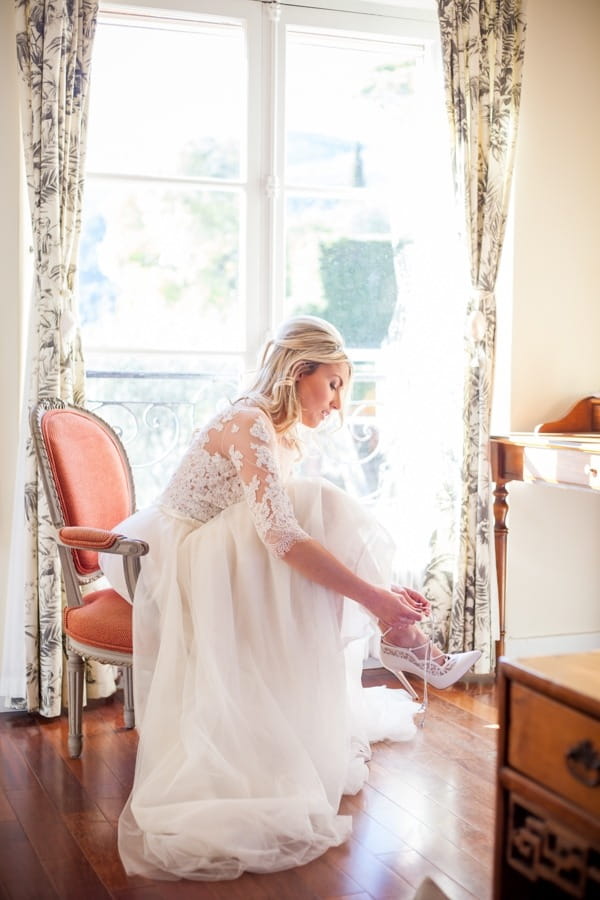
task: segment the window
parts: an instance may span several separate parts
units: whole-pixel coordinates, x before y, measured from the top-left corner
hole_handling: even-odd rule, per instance
[[[451,189],[434,15],[408,19],[375,15],[369,4],[353,3],[362,13],[236,0],[187,2],[183,13],[175,0],[164,0],[160,10],[114,4],[99,16],[93,63],[80,272],[81,322],[88,375],[87,400],[122,431],[134,466],[140,504],[156,496],[189,439],[190,432],[221,400],[235,393],[265,337],[284,316],[309,312],[329,318],[344,334],[357,367],[347,431],[319,434],[306,466],[316,466],[319,443],[327,442],[337,462],[326,474],[371,502],[392,530],[416,544],[410,558],[425,560],[441,489],[455,463],[460,430],[457,402],[461,392],[459,314],[455,284]],[[424,511],[422,527],[399,520],[398,510],[416,507]]]
[[[247,76],[244,27],[236,24],[111,15],[100,19],[94,51],[86,199],[86,225],[82,250],[83,323],[89,348],[113,351],[208,352],[216,346],[228,351],[241,351],[245,342],[243,323],[245,318],[243,253],[246,232],[247,178],[245,125]]]

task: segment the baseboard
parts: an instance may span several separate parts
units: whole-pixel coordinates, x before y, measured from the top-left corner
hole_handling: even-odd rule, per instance
[[[519,638],[505,637],[505,645],[504,656],[513,659],[539,656],[567,654],[600,649],[600,632],[591,632],[593,633],[542,636]]]

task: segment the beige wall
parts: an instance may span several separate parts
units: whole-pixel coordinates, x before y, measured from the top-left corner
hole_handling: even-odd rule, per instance
[[[525,77],[514,196],[514,256],[504,260],[509,294],[515,297],[511,328],[509,311],[504,313],[504,371],[499,373],[506,384],[503,427],[524,430],[564,412],[577,398],[600,390],[600,355],[597,345],[600,332],[600,224],[600,169],[597,160],[600,143],[600,3],[596,0],[529,0]],[[597,641],[600,634],[600,498],[517,484],[511,489],[510,536],[508,580],[508,645],[520,651],[526,638],[541,649],[568,648],[572,642]],[[13,35],[13,3],[0,3],[0,235],[0,300],[3,318],[0,333],[0,380],[3,398],[0,443],[0,600],[0,625],[5,597],[6,568],[18,419],[18,381],[21,320],[16,303],[24,293],[19,276],[20,239],[18,118]]]
[[[528,0],[528,26],[520,127],[514,190],[514,232],[512,338],[510,357],[510,429],[530,430],[539,422],[558,418],[583,396],[600,392],[600,85],[600,2],[596,0]],[[507,633],[514,652],[561,649],[600,643],[600,497],[546,487],[517,485],[510,489]],[[539,640],[523,644],[523,638]]]

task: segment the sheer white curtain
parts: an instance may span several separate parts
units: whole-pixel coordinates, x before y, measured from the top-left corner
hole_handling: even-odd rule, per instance
[[[399,216],[391,209],[392,222],[396,222],[394,240],[398,303],[383,351],[385,384],[384,442],[389,445],[387,475],[380,504],[382,514],[388,508],[387,525],[398,545],[398,579],[426,592],[434,609],[433,636],[443,645],[447,644],[453,572],[457,549],[455,526],[460,483],[461,415],[462,406],[461,381],[463,350],[462,302],[460,288],[465,269],[460,262],[452,186],[452,174],[447,145],[442,140],[446,132],[442,86],[436,79],[432,68],[418,135],[414,135],[414,152],[420,158],[402,168],[395,194],[400,200]],[[401,221],[409,216],[414,233],[411,242],[403,244]],[[416,171],[426,172],[428,177],[420,179],[417,191],[410,185]]]

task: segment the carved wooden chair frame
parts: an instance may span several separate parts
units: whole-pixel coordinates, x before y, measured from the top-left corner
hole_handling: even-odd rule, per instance
[[[69,479],[68,462],[60,458],[60,451],[49,432],[51,417],[68,413],[82,417],[86,424],[98,429],[98,435],[111,441],[115,465],[122,465],[122,475],[129,497],[126,515],[135,510],[135,491],[131,469],[126,452],[117,434],[105,421],[92,412],[66,403],[56,397],[39,401],[30,413],[31,433],[59,554],[67,602],[63,617],[68,659],[67,671],[69,731],[68,742],[70,757],[80,756],[82,748],[82,715],[85,659],[116,666],[122,670],[124,694],[124,718],[127,729],[134,727],[133,685],[132,672],[133,655],[131,647],[116,649],[116,641],[94,643],[93,637],[83,640],[77,637],[77,629],[70,626],[76,622],[76,617],[70,620],[71,611],[91,608],[97,596],[104,603],[107,599],[131,633],[131,604],[110,588],[86,594],[84,602],[82,587],[95,581],[103,575],[98,564],[99,552],[122,555],[125,579],[132,603],[140,566],[140,558],[148,552],[148,543],[115,533],[106,523],[80,521],[62,481]],[[80,459],[78,465],[86,462]]]

